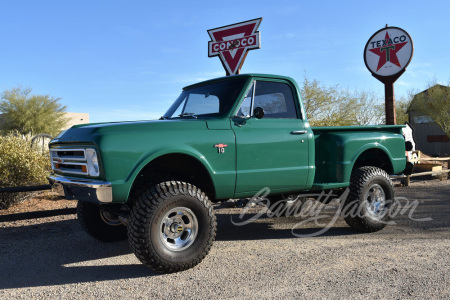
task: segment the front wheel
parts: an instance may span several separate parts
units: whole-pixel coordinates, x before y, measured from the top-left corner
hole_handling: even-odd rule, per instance
[[[389,222],[391,217],[389,213],[392,202],[394,199],[394,193],[393,186],[388,174],[381,169],[374,167],[362,167],[357,169],[352,173],[350,187],[350,193],[344,203],[343,209],[344,219],[349,226],[361,232],[374,232],[383,229]]]
[[[188,183],[176,181],[166,181],[158,184],[141,193],[135,203],[132,210],[128,230],[128,236],[130,244],[137,258],[145,265],[161,273],[168,273],[180,271],[193,267],[202,261],[209,251],[213,243],[216,232],[216,220],[211,203],[206,195],[198,188]]]
[[[119,220],[117,216],[101,208],[100,206],[93,203],[78,201],[77,210],[77,217],[84,230],[91,236],[100,241],[105,242],[114,242],[124,240],[127,238],[127,228]]]

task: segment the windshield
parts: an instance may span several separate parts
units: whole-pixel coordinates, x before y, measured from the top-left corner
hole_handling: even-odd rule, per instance
[[[226,114],[232,107],[243,87],[247,79],[248,78],[235,78],[200,86],[185,90],[181,94],[174,103],[164,115],[163,118],[169,118],[190,117],[195,118],[205,116],[217,116]]]

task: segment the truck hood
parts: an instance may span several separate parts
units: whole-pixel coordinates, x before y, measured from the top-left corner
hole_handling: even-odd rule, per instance
[[[50,143],[50,145],[65,143],[95,143],[97,138],[104,135],[129,133],[134,135],[139,134],[146,136],[155,131],[161,132],[162,131],[174,131],[198,129],[207,129],[207,125],[205,121],[200,119],[176,119],[172,120],[135,121],[123,122],[97,123],[76,125],[61,133],[54,139]]]

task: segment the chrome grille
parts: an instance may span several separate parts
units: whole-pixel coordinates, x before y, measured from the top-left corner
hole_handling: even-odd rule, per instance
[[[88,175],[88,169],[86,157],[86,153],[85,149],[50,149],[51,163],[53,170],[58,172],[70,174]]]

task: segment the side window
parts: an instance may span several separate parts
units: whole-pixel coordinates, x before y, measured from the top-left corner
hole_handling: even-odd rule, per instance
[[[283,83],[263,81],[257,81],[256,84],[254,107],[262,107],[265,113],[264,118],[288,118],[293,119],[297,118],[297,115],[292,92],[291,88],[287,84]]]

